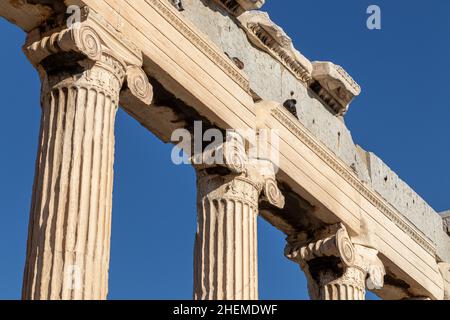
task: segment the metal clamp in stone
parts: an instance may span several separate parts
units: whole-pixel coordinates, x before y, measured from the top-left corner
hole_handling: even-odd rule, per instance
[[[342,67],[329,62],[313,62],[313,69],[312,76],[314,81],[311,85],[311,89],[318,94],[323,101],[338,115],[342,116],[348,111],[349,105],[353,99],[361,94],[361,88],[347,72]]]
[[[71,26],[63,29],[59,28],[42,33],[37,29],[31,32],[28,37],[24,48],[24,52],[32,64],[38,69],[39,73],[43,76],[45,71],[42,65],[43,61],[48,57],[63,53],[72,53],[76,55],[72,58],[82,66],[85,67],[82,61],[86,59],[95,63],[100,63],[113,60],[116,74],[124,73],[126,86],[126,90],[138,99],[149,105],[153,97],[153,90],[144,71],[142,69],[143,60],[141,51],[125,37],[106,22],[101,17],[88,7],[82,8],[81,22],[75,23]],[[66,61],[71,57],[64,57]]]

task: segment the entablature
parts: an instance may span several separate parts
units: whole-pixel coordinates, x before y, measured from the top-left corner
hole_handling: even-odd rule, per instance
[[[91,6],[92,10],[101,13],[102,19],[120,34],[126,34],[143,53],[143,66],[148,76],[154,77],[169,91],[210,121],[223,128],[255,128],[257,123],[255,105],[250,94],[249,82],[244,70],[240,70],[220,49],[166,0],[125,1],[111,0],[84,0],[79,2]],[[350,165],[342,161],[330,147],[323,144],[307,128],[284,109],[279,102],[264,122],[267,127],[281,129],[283,142],[279,150],[282,156],[279,176],[295,192],[310,200],[319,216],[328,222],[343,221],[350,233],[358,233],[361,216],[369,217],[369,221],[375,225],[380,254],[391,272],[389,265],[405,268],[396,274],[409,273],[406,280],[419,286],[421,290],[438,299],[442,293],[442,280],[437,278],[438,271],[435,258],[435,244],[405,217],[358,177]],[[266,22],[249,27],[261,50],[268,52],[284,65],[291,62],[293,73],[297,63],[306,70],[301,72],[306,78],[300,81],[306,88],[314,78],[314,64],[296,54],[288,37],[282,34],[280,30]],[[329,70],[320,79],[324,83],[337,81],[338,91],[346,90],[355,95],[359,89],[341,68],[327,64]],[[344,105],[349,96],[336,94]],[[144,122],[148,120],[137,115],[137,121]],[[130,102],[126,102],[123,108],[130,109]],[[144,103],[143,108],[153,107]],[[400,257],[398,250],[404,253]]]

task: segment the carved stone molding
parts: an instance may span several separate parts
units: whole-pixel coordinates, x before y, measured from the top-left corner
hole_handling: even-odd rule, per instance
[[[355,174],[351,169],[338,158],[324,145],[319,141],[296,119],[283,107],[280,106],[271,110],[272,116],[285,126],[289,131],[305,144],[318,156],[346,181],[353,187],[391,221],[407,234],[424,249],[434,257],[436,253],[436,244],[429,239],[419,230],[405,217],[376,193],[365,185]]]
[[[377,255],[378,251],[372,248],[353,243],[345,228],[342,224],[333,235],[308,244],[307,246],[298,247],[294,244],[288,244],[286,248],[285,255],[291,260],[299,264],[308,277],[308,285],[311,298],[315,300],[361,300],[365,299],[366,288],[370,290],[382,289],[384,282],[385,271],[383,264]]]
[[[266,0],[213,0],[215,1],[224,7],[228,11],[232,14],[236,16],[238,16],[242,14],[247,11],[255,10],[259,9],[264,5],[265,1]]]
[[[153,89],[148,80],[146,73],[140,68],[136,66],[128,66],[126,69],[126,88],[125,90],[130,92],[131,96],[135,97],[145,104],[150,105],[153,99]]]
[[[313,62],[313,68],[312,77],[316,82],[310,86],[332,110],[338,115],[342,116],[348,111],[349,105],[354,98],[354,97],[359,96],[361,92],[361,88],[343,68],[330,62]]]
[[[313,68],[311,62],[307,59],[298,51],[294,47],[291,38],[285,33],[281,27],[272,22],[268,14],[264,12],[256,11],[251,11],[243,14],[238,18],[250,41],[257,47],[271,55],[281,63],[299,80],[305,83],[309,83],[312,79],[312,75]]]
[[[202,52],[212,61],[218,66],[246,92],[250,93],[250,83],[247,75],[243,72],[222,52],[204,36],[199,33],[191,24],[187,22],[173,6],[161,0],[144,0],[177,30]]]

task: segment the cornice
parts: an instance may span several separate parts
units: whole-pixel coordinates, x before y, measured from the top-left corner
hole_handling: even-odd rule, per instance
[[[269,54],[284,66],[299,80],[307,85],[312,79],[312,72],[313,68],[311,62],[298,51],[294,47],[291,38],[285,33],[281,27],[272,22],[269,16],[266,12],[256,11],[250,11],[243,14],[238,18],[251,43]]]
[[[311,84],[311,89],[316,92],[327,105],[338,115],[344,115],[347,111],[352,100],[361,93],[361,87],[356,82],[341,66],[333,64],[332,62],[313,62],[313,69],[312,76],[315,82]]]

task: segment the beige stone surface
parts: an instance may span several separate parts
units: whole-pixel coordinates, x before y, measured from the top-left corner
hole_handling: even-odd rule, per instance
[[[195,291],[194,298],[198,300],[257,300],[258,296],[257,243],[257,219],[258,211],[257,196],[259,192],[258,188],[252,180],[241,177],[216,175],[212,176],[199,172],[198,177],[198,188],[199,192],[198,207],[198,229],[195,245],[195,274],[194,281]]]
[[[197,166],[199,195],[198,218],[199,226],[196,243],[195,294],[196,299],[257,299],[257,240],[255,222],[258,211],[270,212],[265,217],[291,239],[287,255],[302,266],[310,276],[311,297],[326,299],[362,299],[366,289],[374,290],[383,298],[399,299],[417,297],[436,299],[448,298],[448,276],[436,243],[444,234],[432,239],[415,223],[383,197],[357,172],[358,166],[351,166],[317,138],[318,133],[297,120],[277,102],[259,101],[260,97],[251,90],[248,74],[166,0],[66,0],[64,4],[86,5],[80,29],[69,29],[64,26],[64,5],[59,1],[49,1],[47,6],[14,6],[12,0],[0,3],[0,14],[29,33],[25,52],[42,77],[42,124],[33,195],[23,297],[29,299],[105,299],[107,293],[114,143],[114,115],[119,102],[138,121],[167,142],[173,128],[188,126],[187,121],[201,118],[222,129],[277,129],[281,140],[278,149],[280,155],[279,172],[267,170],[272,165],[260,160],[245,164],[228,159],[223,166]],[[317,96],[332,108],[330,96],[337,102],[336,115],[342,115],[353,98],[359,94],[359,87],[343,69],[331,63],[312,63],[295,50],[288,36],[263,13],[247,12],[249,1],[220,1],[236,16],[250,42],[273,60],[273,68],[285,67],[304,88],[305,95],[315,83],[324,91]],[[154,104],[152,96],[170,93],[173,100],[162,106]],[[324,258],[328,261],[327,268],[316,268],[313,261]],[[299,207],[299,201],[287,201],[287,195],[300,199],[306,209]],[[157,91],[148,83],[148,76],[157,84]],[[44,23],[51,15],[53,24]],[[305,222],[304,211],[310,220]],[[311,273],[311,266],[319,271]],[[258,8],[263,1],[254,3]]]
[[[23,284],[23,299],[106,299],[108,290],[109,251],[110,245],[114,150],[114,129],[115,117],[119,102],[119,94],[126,78],[128,91],[142,101],[151,101],[152,91],[146,75],[140,68],[141,60],[139,50],[127,44],[122,37],[110,32],[95,14],[86,9],[81,24],[77,27],[61,30],[53,30],[43,34],[31,33],[23,50],[40,73],[42,84],[42,112],[41,129],[31,210],[26,265]]]
[[[284,198],[277,186],[272,163],[268,161],[247,158],[245,148],[238,139],[231,139],[217,149],[223,151],[226,160],[223,165],[197,165],[197,188],[198,196],[197,201],[198,211],[197,218],[198,224],[195,242],[194,267],[194,299],[199,300],[258,300],[257,218],[259,211],[259,201],[265,201],[278,208],[284,208]],[[204,158],[209,158],[205,153]]]
[[[442,217],[444,226],[444,230],[450,237],[450,212],[446,212],[442,214]]]
[[[215,1],[221,5],[225,8],[232,14],[238,16],[246,12],[247,11],[259,9],[264,5],[265,1],[266,0],[212,0]]]
[[[266,12],[256,11],[251,11],[243,14],[238,18],[247,35],[251,43],[268,53],[278,60],[300,80],[308,83],[311,79],[311,74],[313,70],[313,67],[310,61],[302,55],[299,51],[294,48],[291,38],[285,33],[283,29],[274,23]]]
[[[361,88],[355,81],[342,67],[329,62],[314,62],[312,75],[313,79],[319,83],[321,87],[317,92],[322,99],[324,101],[339,115],[344,115],[348,111],[350,102],[357,96],[359,96],[361,92]]]
[[[434,245],[410,222],[372,190],[364,184],[320,143],[299,123],[283,108],[273,108],[272,115],[266,121],[267,126],[280,129],[280,170],[279,179],[294,186],[293,180],[301,182],[302,189],[297,189],[301,195],[316,207],[316,214],[325,213],[320,217],[329,224],[343,221],[351,233],[360,234],[360,220],[363,218],[373,224],[376,242],[376,247],[383,255],[385,265],[389,266],[389,272],[393,272],[403,279],[414,289],[434,296],[440,300],[442,293],[442,286],[436,262]],[[340,218],[334,220],[326,215],[327,209]]]
[[[439,266],[441,273],[443,277],[444,285],[444,299],[446,300],[450,300],[450,263],[440,263]]]

